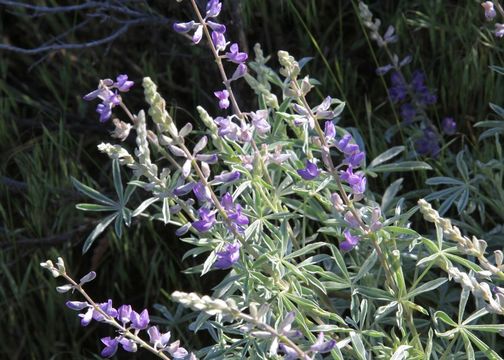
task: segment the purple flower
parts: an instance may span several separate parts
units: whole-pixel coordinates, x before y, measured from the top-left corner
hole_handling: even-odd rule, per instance
[[[149,310],[145,309],[139,314],[136,311],[132,311],[131,316],[131,325],[133,329],[140,330],[146,329],[148,327],[150,320],[149,316],[148,311]]]
[[[359,222],[351,211],[349,211],[345,214],[344,219],[349,226],[353,228],[358,228],[359,226]]]
[[[222,173],[221,174],[214,177],[214,181],[219,182],[228,183],[233,182],[239,179],[241,175],[242,174],[238,171],[234,171],[230,172]]]
[[[336,340],[332,339],[326,342],[324,342],[324,337],[323,333],[319,333],[317,340],[310,348],[311,351],[321,353],[326,353],[330,351],[336,347]]]
[[[401,108],[400,112],[402,117],[405,124],[408,125],[412,124],[414,119],[416,115],[416,110],[414,106],[410,103],[406,103],[401,106]]]
[[[306,162],[306,167],[303,169],[298,169],[297,172],[303,179],[308,180],[312,180],[319,176],[320,172],[320,170],[314,162],[310,162],[308,159]]]
[[[238,140],[238,134],[240,130],[238,126],[233,122],[231,117],[217,117],[213,120],[217,125],[219,127],[218,134],[221,136],[227,136],[230,140],[234,141]]]
[[[353,173],[353,168],[349,165],[346,171],[342,172],[340,176],[341,180],[346,181],[350,186],[354,195],[359,195],[364,193],[367,181],[362,173]]]
[[[412,91],[414,92],[416,97],[416,101],[421,105],[431,105],[437,102],[437,96],[431,93],[427,87],[424,83],[425,79],[425,74],[417,69],[413,74],[411,84]]]
[[[486,1],[482,3],[481,4],[481,5],[484,9],[485,16],[488,21],[490,21],[494,19],[496,15],[496,13],[493,2],[491,1]]]
[[[134,82],[129,80],[128,79],[128,75],[123,74],[116,77],[116,83],[114,83],[114,85],[118,90],[122,92],[126,92],[130,90],[130,89],[134,84]]]
[[[317,338],[317,340],[310,348],[311,351],[321,353],[326,353],[330,351],[335,348],[336,344],[336,340],[332,339],[326,342],[324,340],[324,333],[320,332]]]
[[[186,33],[190,31],[195,28],[195,22],[193,21],[189,21],[191,22],[181,23],[174,23],[173,26],[174,31],[178,32],[179,33]]]
[[[340,243],[340,249],[344,251],[349,251],[353,249],[358,243],[360,239],[359,237],[355,235],[351,235],[350,231],[345,229],[344,234],[345,239],[344,241]]]
[[[230,104],[229,99],[229,92],[226,90],[221,90],[223,91],[218,91],[214,92],[214,94],[219,100],[219,105],[220,109],[226,109],[228,108]]]
[[[280,343],[279,346],[280,348],[283,352],[285,356],[284,355],[284,360],[294,360],[299,358],[298,353],[292,348],[282,343]]]
[[[118,310],[118,312],[117,319],[125,325],[126,324],[131,321],[131,318],[130,317],[132,312],[132,308],[131,305],[122,305]]]
[[[259,135],[264,135],[271,131],[271,126],[268,121],[268,110],[259,110],[255,112],[251,112],[250,115],[252,122],[256,130]]]
[[[172,193],[174,193],[172,194],[179,197],[187,194],[191,191],[192,191],[196,184],[194,182],[191,182],[184,184],[175,188]]]
[[[356,151],[352,153],[345,157],[344,162],[344,163],[349,165],[353,167],[354,168],[358,168],[362,162],[365,158],[365,152]]]
[[[124,350],[130,352],[136,352],[137,350],[137,345],[133,340],[122,337],[119,340],[119,342]]]
[[[228,60],[237,64],[241,64],[246,61],[248,57],[247,53],[239,51],[239,47],[237,43],[233,43],[230,47],[230,51],[226,53],[226,58],[227,56]]]
[[[210,0],[207,2],[206,11],[206,17],[209,18],[217,17],[220,13],[222,8],[222,3],[218,0]]]
[[[244,76],[247,72],[247,66],[243,63],[241,64],[239,64],[236,69],[229,81],[234,81]]]
[[[211,199],[208,189],[205,187],[201,181],[194,186],[193,191],[196,197],[201,203],[205,203],[210,201]]]
[[[224,34],[220,32],[214,31],[213,31],[211,35],[212,41],[217,51],[217,52],[225,50],[227,45],[226,39]]]
[[[334,139],[336,135],[336,131],[334,123],[331,121],[326,121],[325,123],[324,134],[327,141]]]
[[[226,32],[226,26],[222,24],[211,21],[207,21],[207,25],[215,32],[223,34]]]
[[[391,79],[392,85],[393,85],[389,90],[389,95],[392,101],[392,102],[396,103],[405,99],[407,95],[407,87],[401,74],[397,72],[392,72]]]
[[[112,307],[112,301],[111,299],[107,299],[109,300],[105,303],[99,304],[100,309],[105,312],[109,316],[114,318],[117,317],[118,313],[116,309]]]
[[[387,65],[379,67],[376,70],[376,74],[379,76],[385,75],[388,72],[394,68],[394,66],[390,64],[387,64]]]
[[[504,35],[504,24],[498,23],[496,23],[495,26],[495,36],[502,38]]]
[[[455,134],[457,129],[457,125],[453,118],[451,117],[445,117],[442,122],[442,128],[444,133],[448,135],[453,135]]]
[[[239,242],[236,242],[232,244],[226,244],[224,250],[216,253],[217,259],[214,265],[215,268],[223,270],[232,267],[239,259],[239,250],[241,246]]]
[[[106,337],[101,339],[101,341],[105,346],[105,347],[101,352],[101,356],[104,357],[109,358],[113,356],[117,351],[119,342],[118,342],[117,338]]]
[[[210,230],[212,228],[216,221],[215,216],[215,211],[212,211],[206,208],[199,208],[198,212],[200,219],[192,223],[192,225],[197,231],[202,232],[206,232]]]
[[[439,154],[440,149],[439,140],[437,135],[433,128],[429,127],[425,129],[424,128],[422,137],[414,142],[415,149],[419,154],[425,156],[429,155],[435,157]]]
[[[347,155],[351,154],[359,150],[359,149],[358,145],[350,143],[351,139],[352,141],[352,136],[348,134],[346,134],[337,142],[336,146],[338,150]]]
[[[235,205],[231,195],[228,191],[221,199],[221,204],[225,210],[228,218],[231,221],[233,229],[239,232],[243,233],[246,227],[249,223],[249,219],[241,212],[242,208],[240,204]]]
[[[85,308],[90,306],[90,304],[86,302],[72,301],[67,301],[66,304],[66,306],[73,310],[79,311]]]
[[[168,332],[161,334],[158,329],[157,326],[151,326],[147,331],[149,338],[150,343],[152,343],[155,349],[161,349],[165,348],[169,341],[171,336],[170,332]]]

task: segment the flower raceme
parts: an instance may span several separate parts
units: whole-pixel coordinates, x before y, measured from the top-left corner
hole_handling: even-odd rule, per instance
[[[129,80],[127,75],[124,74],[117,76],[115,83],[112,79],[104,79],[100,81],[97,89],[87,94],[82,98],[88,102],[97,98],[103,101],[97,105],[96,112],[100,114],[100,122],[105,122],[111,117],[113,108],[121,103],[121,98],[117,91],[122,92],[128,92],[135,82]]]

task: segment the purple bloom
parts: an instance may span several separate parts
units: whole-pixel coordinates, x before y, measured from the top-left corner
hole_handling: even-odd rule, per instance
[[[234,81],[244,76],[247,72],[247,66],[243,63],[242,63],[237,66],[237,67],[231,78],[228,80],[233,81]]]
[[[240,130],[238,126],[233,122],[231,117],[217,117],[213,120],[217,125],[219,127],[218,134],[221,136],[227,136],[230,140],[234,141],[238,140],[238,134]]]
[[[380,76],[384,75],[388,72],[394,68],[394,66],[390,64],[387,64],[387,65],[379,67],[376,70],[376,74]]]
[[[118,310],[118,312],[117,319],[125,325],[126,324],[131,321],[131,318],[130,317],[132,312],[132,308],[131,305],[122,305]]]
[[[230,104],[229,99],[229,92],[226,90],[221,90],[223,91],[218,91],[214,92],[214,94],[219,100],[219,105],[220,109],[226,109],[228,108]]]
[[[206,17],[209,18],[217,17],[220,13],[222,8],[222,3],[218,0],[210,0],[207,2],[206,11]]]
[[[218,33],[224,34],[226,31],[226,26],[222,24],[211,21],[207,21],[207,25],[214,31]]]
[[[239,51],[239,47],[237,43],[233,43],[230,47],[230,51],[226,53],[226,58],[227,56],[228,60],[237,64],[241,64],[246,61],[248,57],[247,53]]]
[[[148,327],[150,320],[149,316],[148,311],[149,310],[145,309],[139,314],[136,311],[132,311],[131,316],[131,325],[133,329],[140,330],[146,329]]]
[[[389,89],[389,95],[392,101],[392,102],[396,103],[405,99],[407,95],[407,86],[404,81],[400,73],[397,72],[393,72],[391,76],[391,81],[393,86]]]
[[[429,128],[424,129],[422,137],[416,141],[414,145],[417,152],[421,155],[427,156],[428,155],[435,157],[439,154],[440,149],[439,140],[437,134],[431,127],[427,127]]]
[[[351,139],[352,141],[352,136],[348,134],[346,134],[337,142],[336,146],[340,151],[346,155],[349,155],[357,151],[359,151],[359,149],[358,145],[350,143]]]
[[[192,191],[195,185],[196,185],[194,182],[191,182],[184,184],[175,188],[173,191],[173,195],[178,196],[180,196],[179,197],[187,194],[191,191]]]
[[[118,342],[117,338],[106,337],[101,339],[101,341],[105,346],[105,347],[101,352],[101,356],[104,357],[109,358],[113,356],[117,351],[119,342]]]
[[[214,31],[213,31],[211,35],[212,41],[217,51],[217,52],[225,50],[227,45],[226,39],[224,34],[220,32]]]
[[[157,326],[151,326],[147,331],[149,338],[150,343],[152,343],[155,349],[161,349],[165,348],[169,341],[171,336],[170,332],[168,332],[161,334],[158,329]]]
[[[417,102],[421,105],[431,105],[437,102],[437,96],[431,93],[427,87],[424,83],[425,79],[425,74],[417,69],[413,74],[411,84],[412,90],[415,94]]]
[[[222,173],[219,175],[215,176],[214,181],[219,182],[228,183],[233,182],[239,179],[241,175],[241,173],[237,171],[231,171],[233,172]]]
[[[119,342],[124,350],[130,352],[136,352],[137,350],[137,345],[133,340],[122,337],[119,340]]]
[[[296,351],[292,348],[282,343],[279,344],[280,349],[284,352],[284,360],[294,360],[299,358],[299,357]]]
[[[71,301],[67,301],[66,304],[66,306],[73,310],[79,311],[85,308],[90,306],[87,302]]]
[[[216,221],[215,216],[215,211],[210,211],[209,209],[205,208],[199,208],[198,212],[200,219],[192,223],[192,225],[196,230],[200,232],[204,232],[208,231],[212,228]]]
[[[174,31],[178,32],[179,33],[186,33],[190,31],[195,28],[195,22],[193,21],[189,21],[191,22],[181,23],[174,23],[173,26]]]
[[[358,228],[359,226],[359,222],[351,211],[349,211],[345,214],[344,219],[349,226],[353,228]]]
[[[359,237],[355,235],[351,235],[350,231],[345,229],[344,233],[345,241],[341,242],[340,245],[340,249],[344,251],[349,251],[353,249],[358,243],[360,239]]]
[[[453,118],[451,117],[445,117],[442,122],[442,128],[444,133],[448,135],[453,135],[455,134],[457,129],[457,125]]]
[[[481,4],[481,5],[484,9],[485,16],[488,21],[490,21],[494,19],[496,15],[496,13],[493,2],[491,1],[486,1],[482,3]]]
[[[129,80],[128,79],[128,75],[123,74],[118,76],[117,75],[116,81],[118,82],[114,83],[114,85],[118,90],[122,92],[126,92],[130,90],[130,89],[134,84],[134,82]]]
[[[331,121],[326,121],[325,123],[324,134],[327,141],[330,140],[334,139],[336,135],[336,131],[334,123]]]
[[[402,117],[405,124],[408,125],[412,124],[414,119],[416,115],[416,110],[414,106],[410,103],[406,103],[401,106],[401,108],[400,112]]]
[[[344,162],[344,163],[349,165],[355,168],[359,167],[362,162],[365,158],[365,152],[356,151],[352,153],[345,157]]]
[[[336,340],[332,339],[326,342],[324,340],[324,335],[322,332],[318,334],[317,340],[310,348],[311,351],[321,353],[326,353],[330,351],[335,348],[336,344]]]
[[[298,169],[297,172],[303,179],[308,180],[312,180],[319,176],[320,172],[320,170],[314,162],[310,162],[308,159],[306,162],[306,167],[303,169]]]
[[[99,304],[100,309],[105,312],[109,316],[114,318],[117,317],[118,313],[116,309],[112,307],[112,301],[111,299],[107,299],[109,300],[105,303]]]
[[[496,23],[495,26],[495,36],[499,37],[500,38],[504,37],[504,24],[498,23]]]
[[[239,259],[239,250],[241,246],[239,242],[236,242],[232,244],[227,243],[223,251],[216,253],[217,259],[214,265],[215,268],[223,270],[232,267]]]
[[[194,33],[192,37],[192,40],[194,44],[198,44],[201,40],[203,36],[203,27],[202,25],[198,25],[195,32]]]
[[[205,203],[210,201],[211,199],[208,189],[204,186],[202,182],[200,181],[194,186],[193,191],[196,197],[201,203]]]
[[[341,180],[345,181],[349,184],[352,189],[353,194],[356,195],[362,194],[364,193],[367,181],[363,174],[361,173],[353,173],[353,169],[350,165],[346,171],[342,172],[340,176]]]
[[[242,208],[240,204],[235,205],[231,195],[228,191],[221,199],[221,204],[225,210],[228,218],[232,223],[232,227],[237,231],[243,233],[246,227],[249,223],[249,219],[241,212]]]
[[[251,119],[254,126],[256,130],[259,135],[264,135],[271,131],[271,126],[268,121],[268,110],[258,110],[258,111],[250,113]]]

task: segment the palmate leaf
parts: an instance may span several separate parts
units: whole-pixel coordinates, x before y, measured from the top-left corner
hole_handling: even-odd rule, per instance
[[[113,212],[99,222],[94,229],[88,236],[85,241],[83,247],[83,253],[87,252],[99,235],[103,233],[108,226],[115,220],[114,225],[115,234],[120,238],[123,232],[123,225],[130,226],[132,217],[135,213],[125,207],[136,187],[129,183],[125,190],[121,178],[120,166],[118,161],[114,160],[112,165],[113,179],[115,189],[118,197],[118,201],[113,200],[94,189],[80,182],[74,178],[71,179],[74,186],[78,191],[100,203],[101,204],[85,203],[77,204],[76,208],[83,211],[92,212]]]

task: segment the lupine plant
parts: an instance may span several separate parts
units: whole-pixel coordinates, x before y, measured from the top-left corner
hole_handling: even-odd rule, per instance
[[[56,277],[66,280],[57,290],[82,296],[68,300],[67,306],[78,313],[84,327],[94,320],[112,326],[111,335],[103,338],[102,357],[111,357],[121,348],[129,353],[144,349],[163,359],[431,359],[479,358],[502,359],[504,327],[499,316],[504,314],[504,270],[502,250],[487,251],[487,241],[465,235],[423,199],[409,210],[394,188],[379,196],[373,194],[372,174],[431,168],[422,161],[390,162],[405,149],[397,146],[370,160],[359,134],[338,125],[346,104],[331,96],[320,98],[312,91],[318,83],[303,71],[305,63],[285,51],[277,52],[278,72],[257,44],[253,56],[242,51],[238,44],[228,40],[227,27],[217,21],[223,5],[220,0],[210,0],[203,9],[193,0],[185,0],[181,6],[191,7],[194,17],[172,25],[184,40],[209,47],[221,77],[212,89],[219,112],[212,114],[200,106],[196,109],[205,128],[196,133],[190,123],[178,124],[154,82],[148,76],[141,81],[148,109],[133,111],[126,104],[127,93],[135,84],[125,75],[100,80],[97,88],[83,98],[87,101],[100,99],[96,110],[102,123],[112,118],[115,126],[112,136],[122,142],[134,132],[137,146],[132,151],[119,143],[102,143],[97,148],[112,160],[117,201],[73,179],[76,187],[97,203],[77,205],[84,211],[110,212],[86,239],[83,251],[89,250],[97,238],[112,222],[118,238],[134,218],[176,225],[179,239],[194,246],[184,255],[200,263],[188,271],[204,276],[210,272],[220,272],[222,280],[209,295],[175,291],[170,299],[199,314],[188,328],[195,333],[207,331],[214,342],[203,348],[190,351],[171,337],[170,330],[152,324],[148,309],[138,312],[126,304],[114,309],[112,301],[95,302],[82,287],[96,276],[92,272],[77,282],[69,275],[62,259],[41,263]],[[424,106],[436,101],[421,72],[414,73],[409,83],[399,70],[411,60],[391,55],[391,63],[378,71],[394,70],[390,96],[412,107],[415,112],[425,113]],[[361,2],[361,17],[380,47],[397,40],[393,27],[380,36],[378,22]],[[232,86],[238,81],[245,81],[251,89],[247,96],[257,98],[256,109],[242,110],[239,97]],[[420,235],[420,220],[412,217],[418,210],[436,230],[433,235]],[[138,204],[131,204],[132,194],[139,188],[149,195]],[[443,121],[443,132],[452,135],[456,127],[451,119]],[[415,147],[436,156],[432,143],[416,143]],[[121,173],[127,171],[129,180],[124,187]]]

